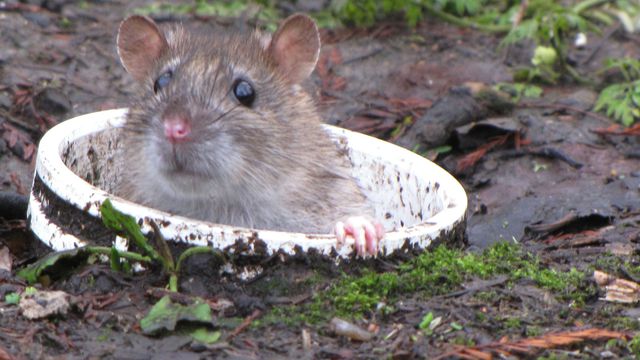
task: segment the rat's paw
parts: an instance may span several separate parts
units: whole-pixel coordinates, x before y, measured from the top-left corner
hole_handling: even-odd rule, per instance
[[[376,256],[378,252],[379,241],[384,237],[384,228],[379,222],[373,222],[368,218],[360,216],[349,217],[345,222],[337,222],[335,226],[334,231],[338,241],[338,246],[344,245],[346,240],[349,235],[353,240],[357,255],[363,257],[370,256]]]

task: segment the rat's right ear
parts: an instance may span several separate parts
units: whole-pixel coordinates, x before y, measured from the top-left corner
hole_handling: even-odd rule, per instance
[[[311,74],[315,67],[319,57],[320,49],[320,36],[315,22],[308,16],[301,14],[294,14],[283,21],[283,22],[273,36],[268,50],[283,74],[290,79],[292,83],[297,84],[304,80]]]
[[[141,81],[148,75],[155,62],[168,47],[166,39],[153,20],[145,16],[133,15],[124,20],[120,25],[117,38],[117,50],[121,61],[126,71],[132,75],[136,80]]]

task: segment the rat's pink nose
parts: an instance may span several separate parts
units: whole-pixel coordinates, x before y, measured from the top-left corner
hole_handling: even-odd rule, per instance
[[[186,117],[180,116],[172,116],[164,119],[164,133],[166,138],[173,144],[183,142],[188,140],[189,135],[191,132],[191,125],[189,121]]]

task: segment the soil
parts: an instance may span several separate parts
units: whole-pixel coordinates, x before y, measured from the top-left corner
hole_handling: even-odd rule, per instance
[[[498,241],[515,241],[539,257],[544,265],[562,271],[591,269],[606,253],[631,263],[637,262],[640,173],[638,169],[638,139],[631,135],[601,135],[595,130],[609,128],[614,121],[591,111],[598,93],[589,87],[574,85],[546,85],[541,99],[525,99],[514,108],[485,102],[475,96],[474,86],[511,81],[514,69],[527,63],[533,47],[498,48],[500,37],[426,18],[415,30],[391,19],[372,28],[322,30],[323,48],[311,85],[325,121],[379,137],[413,149],[450,145],[453,149],[434,160],[456,176],[468,192],[468,251],[481,250]],[[204,274],[216,260],[195,257],[181,285],[182,294],[204,296],[216,313],[216,326],[223,331],[223,340],[205,347],[176,332],[161,337],[143,336],[138,323],[164,292],[158,289],[167,281],[153,269],[131,276],[111,271],[106,265],[94,264],[53,278],[47,289],[63,290],[73,296],[73,309],[66,315],[47,320],[29,320],[19,314],[16,307],[0,302],[0,359],[51,358],[179,359],[204,358],[432,358],[453,350],[456,336],[472,339],[475,344],[492,344],[504,339],[526,339],[528,325],[536,324],[542,334],[588,328],[631,331],[635,328],[610,321],[626,317],[634,325],[638,316],[635,306],[607,303],[594,296],[578,309],[557,301],[545,290],[526,282],[507,289],[497,278],[492,286],[501,296],[494,303],[478,303],[478,299],[463,293],[426,300],[417,295],[404,298],[393,314],[349,321],[378,329],[372,341],[352,341],[329,330],[329,324],[240,326],[239,320],[255,321],[276,305],[303,303],[341,274],[330,266],[300,262],[276,265],[248,284]],[[37,142],[46,130],[65,119],[90,112],[127,106],[133,82],[120,66],[114,44],[118,23],[127,15],[151,1],[47,1],[8,2],[0,3],[0,189],[18,208],[31,187]],[[640,57],[640,37],[612,28],[603,35],[590,34],[588,46],[570,50],[579,71],[592,74],[608,57]],[[4,209],[0,217],[0,248],[9,247],[14,271],[43,253],[42,245],[27,232],[26,218]],[[528,354],[587,358],[632,357],[627,348],[612,346],[601,339]],[[415,328],[428,309],[442,315],[444,322],[459,321],[465,330],[428,337]],[[159,14],[155,20],[214,23],[225,27],[230,21],[204,16]],[[0,270],[0,295],[24,288],[24,284],[10,272]],[[495,320],[506,314],[519,316],[520,325],[494,332]],[[499,137],[504,139],[470,164],[469,156]],[[298,285],[319,274],[326,281],[313,289]],[[408,115],[414,123],[394,132]],[[473,315],[478,308],[487,315],[482,321]],[[310,347],[302,346],[305,332],[311,337]],[[303,3],[286,7],[290,11],[310,5]]]

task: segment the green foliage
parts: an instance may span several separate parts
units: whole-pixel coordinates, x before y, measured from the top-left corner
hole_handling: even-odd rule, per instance
[[[102,218],[104,225],[130,240],[147,254],[149,258],[162,264],[164,270],[170,275],[168,287],[172,291],[177,291],[178,281],[177,277],[183,262],[187,257],[197,254],[212,253],[224,259],[220,252],[206,246],[192,247],[186,250],[179,256],[177,264],[175,263],[169,250],[168,246],[160,234],[156,234],[157,246],[160,250],[156,250],[147,240],[136,221],[134,217],[123,213],[114,208],[110,200],[106,199],[102,204],[100,209]],[[120,260],[115,258],[113,252],[115,249],[110,250],[112,268],[118,269]],[[116,252],[116,255],[129,254]]]
[[[172,303],[169,296],[164,296],[150,309],[148,314],[140,320],[140,326],[144,334],[149,335],[157,334],[162,331],[174,331],[179,321],[184,321],[206,325],[212,325],[212,319],[211,308],[205,302],[197,301],[191,305],[184,305]],[[219,336],[212,335],[197,329],[194,331],[199,340],[210,340],[217,341]]]
[[[609,116],[627,126],[632,125],[636,119],[640,118],[640,81],[635,81],[631,83],[612,84],[602,90],[594,107],[594,111],[603,111]]]
[[[593,110],[597,111],[604,111],[606,115],[620,122],[626,126],[632,125],[640,116],[640,61],[630,58],[625,58],[621,59],[609,59],[606,63],[602,71],[616,71],[624,78],[624,82],[609,85],[602,90]]]
[[[200,16],[214,16],[228,18],[234,18],[253,13],[258,21],[271,31],[275,31],[278,22],[281,17],[276,9],[273,1],[264,0],[260,1],[240,0],[214,1],[215,0],[193,0],[191,1],[178,3],[170,2],[154,2],[146,6],[137,8],[134,12],[138,14],[148,15],[153,14],[196,14]]]
[[[53,269],[58,264],[66,260],[71,260],[79,262],[84,262],[89,254],[82,248],[80,249],[75,249],[64,251],[51,253],[32,264],[18,271],[17,276],[21,277],[30,284],[36,283],[45,273]]]
[[[394,0],[347,0],[338,2],[335,6],[336,15],[342,20],[347,23],[352,23],[361,26],[372,26],[376,20],[394,14],[404,14],[406,21],[410,26],[414,26],[422,19],[423,11],[420,5],[420,1]]]
[[[429,329],[429,327],[433,321],[434,320],[434,316],[432,312],[428,312],[428,313],[424,315],[419,325],[418,326],[419,329],[424,330]]]
[[[477,15],[480,11],[488,2],[487,0],[435,0],[435,6],[444,10],[460,16],[471,15]]]
[[[517,102],[524,98],[541,98],[543,91],[541,87],[535,85],[523,83],[499,83],[494,86],[495,90],[503,92],[509,95],[512,101]]]
[[[627,345],[630,351],[634,354],[635,358],[640,358],[640,334],[636,334],[628,343]]]
[[[317,309],[321,309],[323,305],[331,304],[340,317],[371,311],[381,304],[386,304],[405,293],[419,292],[428,297],[444,294],[456,290],[464,282],[478,278],[486,279],[499,275],[508,275],[511,282],[523,279],[531,279],[541,287],[551,290],[562,298],[581,303],[596,290],[588,286],[585,273],[572,269],[568,272],[547,268],[541,264],[537,258],[522,250],[519,246],[503,242],[495,245],[480,253],[467,253],[441,246],[423,254],[406,263],[399,265],[397,271],[378,274],[367,270],[360,276],[344,276],[328,290],[316,298]]]
[[[4,302],[7,304],[15,305],[19,303],[21,298],[20,294],[14,292],[10,292],[10,293],[5,294]]]
[[[203,327],[194,330],[191,335],[196,341],[207,344],[211,344],[217,342],[221,337],[221,331],[213,331]]]

